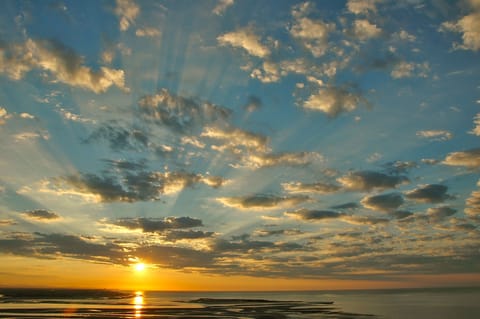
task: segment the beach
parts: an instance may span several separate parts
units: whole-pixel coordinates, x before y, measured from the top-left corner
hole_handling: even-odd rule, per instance
[[[480,289],[473,288],[449,289],[417,289],[378,291],[343,291],[273,292],[157,292],[56,289],[11,289],[0,289],[0,318],[168,318],[240,318],[244,319],[293,318],[337,318],[341,319],[390,318],[458,318],[469,319],[478,318],[480,314],[480,307],[475,301],[480,295]]]

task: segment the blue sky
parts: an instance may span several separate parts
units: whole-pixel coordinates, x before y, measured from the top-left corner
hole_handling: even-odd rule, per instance
[[[66,260],[122,267],[145,261],[153,271],[172,269],[180,273],[195,272],[203,276],[219,275],[279,278],[393,281],[410,276],[479,273],[480,153],[478,141],[480,134],[480,2],[476,0],[455,1],[387,0],[313,1],[117,1],[3,1],[0,16],[0,254],[7,258],[21,257],[21,264],[33,260]],[[11,266],[0,275],[12,278],[18,266]]]

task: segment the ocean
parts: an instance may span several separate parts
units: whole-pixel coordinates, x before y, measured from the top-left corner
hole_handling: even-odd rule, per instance
[[[367,318],[416,319],[434,318],[476,319],[480,318],[480,288],[451,288],[337,291],[264,292],[156,292],[62,289],[32,289],[0,288],[0,318],[169,318],[262,319],[315,318],[363,319]]]

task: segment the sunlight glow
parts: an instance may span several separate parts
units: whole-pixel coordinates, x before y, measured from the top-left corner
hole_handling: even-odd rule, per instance
[[[138,263],[134,265],[135,271],[140,272],[144,271],[146,267],[144,263]]]

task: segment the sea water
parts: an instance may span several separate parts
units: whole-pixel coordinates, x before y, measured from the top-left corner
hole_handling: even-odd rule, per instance
[[[169,318],[216,318],[220,319],[235,318],[247,319],[318,318],[361,319],[368,318],[415,319],[436,318],[475,319],[480,318],[480,288],[410,289],[388,290],[271,292],[156,292],[56,289],[0,289],[0,318]]]

